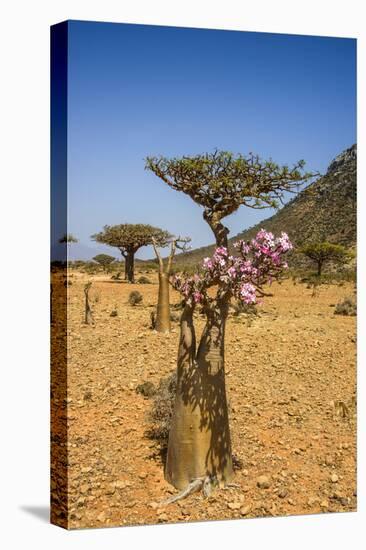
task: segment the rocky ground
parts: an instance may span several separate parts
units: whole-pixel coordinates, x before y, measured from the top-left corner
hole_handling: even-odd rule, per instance
[[[68,390],[66,403],[53,403],[54,407],[67,407],[69,465],[68,480],[69,528],[76,528],[242,518],[351,511],[356,510],[356,421],[355,408],[356,370],[355,317],[334,316],[334,305],[354,293],[352,284],[322,286],[313,297],[312,290],[291,281],[273,285],[274,296],[266,299],[254,320],[231,316],[228,322],[226,341],[227,390],[231,408],[231,428],[233,451],[242,464],[235,477],[236,487],[217,489],[207,500],[200,493],[164,507],[158,504],[177,491],[164,480],[162,463],[157,452],[156,443],[147,437],[151,400],[135,392],[136,386],[147,380],[156,384],[175,369],[179,331],[178,322],[170,335],[160,335],[150,329],[150,312],[156,303],[157,291],[156,277],[148,274],[155,284],[135,285],[111,281],[109,276],[73,273],[68,291],[69,320],[68,329]],[[86,280],[94,280],[90,293],[95,322],[93,326],[83,324],[84,300],[83,288]],[[131,290],[139,290],[143,295],[143,303],[134,307],[126,303]],[[203,319],[197,320],[198,332],[203,328]],[[179,295],[172,293],[172,303],[179,301]]]

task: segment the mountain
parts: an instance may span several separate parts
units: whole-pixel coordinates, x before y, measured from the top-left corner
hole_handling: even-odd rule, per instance
[[[326,173],[300,192],[274,215],[269,218],[229,239],[229,246],[238,239],[249,240],[262,228],[273,232],[276,236],[283,231],[287,232],[295,246],[310,241],[326,240],[349,247],[354,247],[356,243],[356,185],[357,163],[357,146],[355,144],[341,153],[330,163]],[[177,255],[176,260],[176,265],[193,265],[201,262],[203,258],[212,254],[214,249],[214,244]]]

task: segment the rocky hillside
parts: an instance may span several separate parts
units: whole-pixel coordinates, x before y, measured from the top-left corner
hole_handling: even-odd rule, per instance
[[[276,214],[230,239],[230,243],[234,242],[240,238],[245,239],[251,239],[261,227],[278,234],[282,231],[286,231],[296,246],[309,241],[324,240],[354,248],[356,241],[356,182],[357,148],[356,144],[338,155],[330,164],[326,173],[298,194],[280,210]],[[199,248],[183,255],[177,256],[177,266],[184,264],[190,265],[199,263],[204,257],[212,254],[213,245]]]

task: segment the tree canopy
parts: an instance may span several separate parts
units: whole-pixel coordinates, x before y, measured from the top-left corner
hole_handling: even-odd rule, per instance
[[[93,260],[99,264],[103,267],[103,269],[107,268],[109,265],[115,261],[115,259],[114,257],[107,254],[99,254],[94,257],[93,256]]]
[[[59,243],[77,243],[78,241],[78,239],[72,234],[71,233],[67,234],[66,233],[59,239]]]
[[[206,219],[214,217],[217,221],[235,211],[242,205],[257,209],[272,207],[276,207],[283,202],[283,196],[286,191],[298,190],[298,186],[318,174],[314,174],[304,171],[305,162],[301,160],[296,163],[290,169],[287,165],[281,166],[270,160],[265,161],[260,159],[258,155],[250,153],[246,156],[240,154],[236,155],[230,152],[216,150],[212,153],[201,154],[194,156],[185,156],[181,158],[147,157],[145,168],[153,172],[173,189],[186,193],[197,203],[204,208]]]
[[[315,242],[306,244],[299,249],[299,251],[312,260],[317,263],[319,276],[321,273],[322,267],[324,263],[331,261],[338,263],[346,263],[353,257],[353,253],[345,248],[344,246],[323,241],[324,242]]]
[[[144,224],[120,224],[118,225],[105,225],[102,231],[91,236],[92,240],[101,243],[106,244],[110,246],[119,248],[123,256],[129,253],[135,253],[140,247],[144,246],[151,245],[154,238],[159,246],[166,246],[171,236],[169,232],[153,226]]]

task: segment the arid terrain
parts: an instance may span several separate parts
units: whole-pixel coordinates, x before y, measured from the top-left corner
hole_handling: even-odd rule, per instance
[[[245,316],[229,317],[226,339],[226,368],[233,453],[241,464],[235,475],[235,487],[216,489],[207,500],[200,492],[165,507],[158,504],[177,491],[164,480],[163,465],[156,448],[157,443],[146,436],[152,400],[136,393],[136,386],[148,380],[157,384],[175,369],[180,324],[175,322],[170,335],[162,335],[150,329],[150,313],[156,304],[158,287],[155,275],[147,274],[154,284],[131,284],[111,280],[109,275],[88,275],[72,271],[70,277],[72,284],[68,289],[68,389],[66,402],[58,403],[57,388],[53,388],[53,406],[67,408],[69,467],[68,481],[69,527],[76,528],[259,517],[351,511],[356,509],[356,418],[355,403],[356,381],[356,318],[334,314],[334,305],[354,293],[354,283],[320,286],[315,297],[305,284],[295,284],[290,280],[272,286],[273,297],[267,297],[258,309],[259,315],[250,322]],[[89,280],[93,281],[90,293],[95,325],[84,325],[84,285]],[[130,306],[127,297],[133,289],[143,294],[143,304]],[[179,294],[172,292],[171,303],[179,302]],[[203,318],[197,316],[198,331],[203,328]]]

